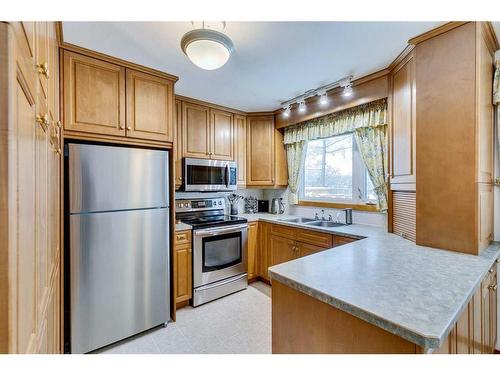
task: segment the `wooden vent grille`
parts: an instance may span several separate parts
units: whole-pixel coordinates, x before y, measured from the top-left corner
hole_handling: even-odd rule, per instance
[[[416,192],[411,192],[395,191],[392,193],[393,215],[393,233],[414,242],[416,241]]]

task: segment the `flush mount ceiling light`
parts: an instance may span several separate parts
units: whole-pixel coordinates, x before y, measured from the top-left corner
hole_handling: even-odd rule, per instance
[[[234,46],[230,38],[221,32],[211,29],[205,27],[204,21],[202,24],[203,28],[190,31],[185,34],[184,35],[181,40],[181,49],[192,62],[199,67],[206,70],[214,70],[223,66],[228,60],[234,48]]]
[[[344,88],[343,93],[344,96],[348,96],[352,95],[353,91],[352,86],[352,82],[353,76],[352,75],[343,78],[332,83],[319,87],[319,88],[307,90],[304,94],[295,97],[287,101],[281,103],[281,107],[283,108],[283,116],[286,118],[290,117],[291,111],[291,106],[298,103],[298,111],[302,113],[306,112],[306,104],[305,100],[315,96],[319,96],[319,104],[322,106],[326,106],[330,99],[328,96],[328,91],[336,88],[340,87]]]

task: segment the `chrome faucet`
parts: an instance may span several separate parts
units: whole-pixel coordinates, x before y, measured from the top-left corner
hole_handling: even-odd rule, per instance
[[[322,216],[321,220],[323,220],[324,222],[325,218],[325,210],[323,209],[320,211],[322,212]]]
[[[319,220],[319,217],[317,211],[315,214],[315,220]]]
[[[329,213],[328,221],[332,221],[333,219],[332,215],[330,214]]]

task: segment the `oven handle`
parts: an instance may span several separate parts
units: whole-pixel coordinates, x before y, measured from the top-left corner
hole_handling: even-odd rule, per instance
[[[195,230],[194,234],[196,235],[194,236],[209,236],[222,234],[232,232],[239,230],[248,228],[248,224],[245,224],[241,225],[229,226],[218,229],[202,230]]]

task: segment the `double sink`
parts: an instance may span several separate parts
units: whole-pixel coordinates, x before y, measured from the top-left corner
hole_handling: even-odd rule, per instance
[[[341,223],[329,220],[321,220],[305,218],[299,217],[300,218],[284,219],[280,219],[280,220],[285,222],[303,224],[311,226],[322,227],[336,227],[348,225],[344,223]]]

